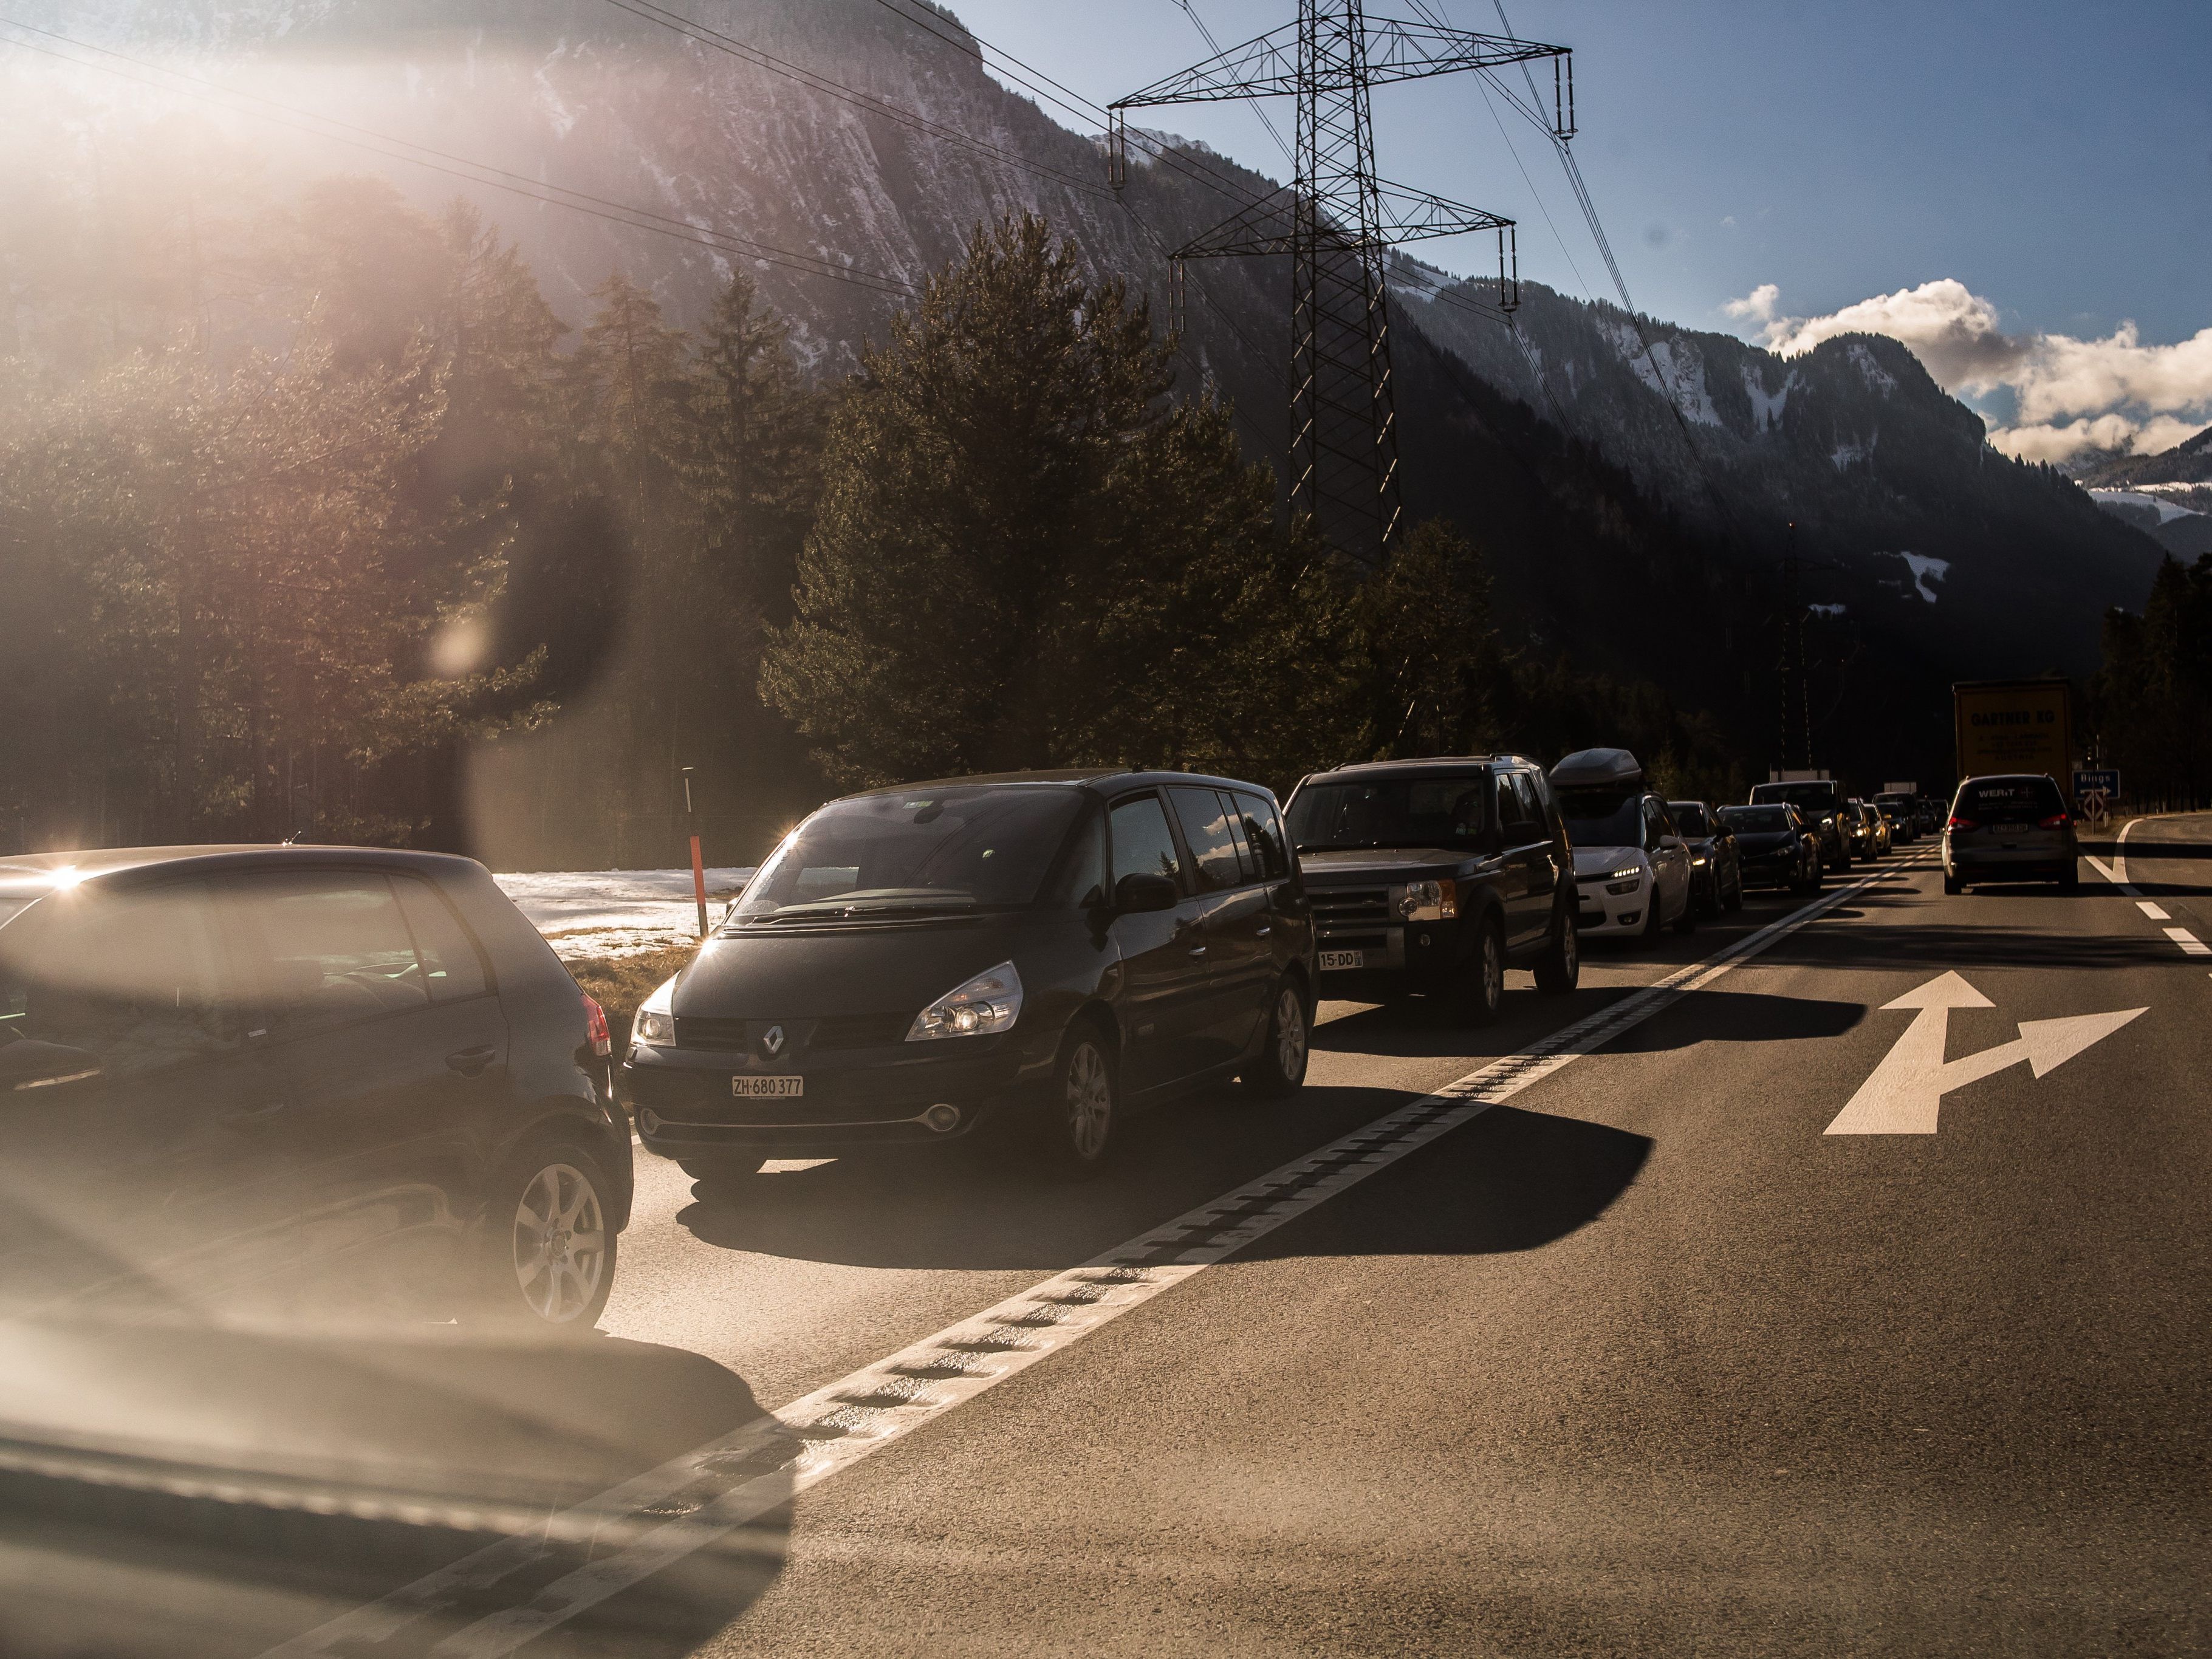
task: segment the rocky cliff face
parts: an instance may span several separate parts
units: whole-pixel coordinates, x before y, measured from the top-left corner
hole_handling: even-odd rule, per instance
[[[1896,696],[1928,700],[1948,678],[2094,667],[2102,610],[2142,603],[2160,549],[2064,479],[1989,450],[1978,417],[1941,392],[1903,346],[1872,336],[1835,340],[1789,361],[1730,337],[1650,321],[1650,357],[1626,313],[1529,285],[1518,332],[1449,304],[1440,273],[1401,260],[1396,299],[1409,506],[1455,516],[1490,548],[1505,614],[1547,642],[1733,706],[1766,696],[1783,525],[1797,522],[1816,639],[1837,714]],[[592,289],[617,267],[652,289],[676,321],[696,319],[736,259],[747,263],[818,374],[836,375],[978,222],[1012,210],[1038,210],[1076,240],[1089,264],[1166,302],[1169,250],[1274,183],[1194,149],[1133,165],[1126,190],[1109,190],[1099,144],[999,84],[951,13],[902,0],[907,15],[875,0],[684,0],[693,38],[599,0],[92,0],[34,20],[82,38],[193,52],[226,70],[274,63],[318,78],[320,107],[368,127],[661,216],[646,230],[368,155],[353,158],[431,203],[462,190],[522,245],[561,314],[580,321]],[[1232,399],[1254,454],[1273,456],[1283,440],[1288,276],[1280,260],[1194,264],[1182,314],[1189,374]],[[1728,672],[1690,662],[1724,640]]]

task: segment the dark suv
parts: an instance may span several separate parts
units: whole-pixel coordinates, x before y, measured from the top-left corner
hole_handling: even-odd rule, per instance
[[[1248,782],[1182,773],[1091,770],[953,779],[872,791],[830,803],[806,818],[768,859],[696,958],[641,1006],[620,1077],[644,1145],[702,1179],[750,1173],[767,1158],[908,1148],[954,1140],[991,1123],[1028,1136],[1071,1173],[1093,1170],[1106,1157],[1126,1110],[1232,1074],[1262,1097],[1290,1094],[1304,1082],[1315,993],[1313,938],[1305,897],[1272,793]]]
[[[1516,754],[1366,763],[1310,775],[1293,791],[1286,811],[1314,908],[1323,987],[1332,995],[1375,1000],[1411,991],[1465,993],[1468,1013],[1479,1022],[1495,1017],[1508,963],[1528,963],[1547,993],[1571,992],[1578,980],[1571,854],[1565,825],[1541,768]]]
[[[6,1304],[142,1316],[217,1308],[266,1313],[287,1322],[449,1310],[505,1324],[588,1330],[606,1301],[631,1200],[631,1139],[611,1096],[606,1022],[538,934],[472,860],[353,848],[168,848],[0,858],[0,1282]]]
[[[1802,780],[1770,782],[1753,786],[1749,805],[1788,804],[1794,805],[1818,838],[1824,871],[1848,871],[1853,857],[1851,832],[1844,799],[1836,783],[1831,780]]]

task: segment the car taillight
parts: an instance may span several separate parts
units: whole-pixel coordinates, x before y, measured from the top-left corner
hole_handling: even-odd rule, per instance
[[[592,1052],[598,1057],[610,1057],[611,1054],[611,1031],[605,1012],[600,1003],[586,993],[581,998],[587,1021],[587,1030]]]
[[[2045,829],[2056,829],[2068,826],[2071,822],[2069,814],[2063,811],[2040,819],[2039,827]]]
[[[1978,827],[1977,821],[1954,814],[1949,817],[1947,827],[1950,831],[1972,831]]]

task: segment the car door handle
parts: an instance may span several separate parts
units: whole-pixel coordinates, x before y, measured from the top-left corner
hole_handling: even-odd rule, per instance
[[[255,1106],[237,1109],[220,1114],[217,1121],[227,1126],[234,1127],[246,1126],[268,1120],[286,1109],[288,1102],[279,1099]]]
[[[482,1045],[456,1051],[446,1056],[446,1063],[449,1068],[465,1077],[473,1077],[482,1073],[496,1058],[497,1050],[494,1046]]]
[[[1202,944],[1190,947],[1188,953],[1190,957],[1194,959],[1203,957],[1206,953],[1207,947]]]
[[[1268,937],[1272,933],[1272,925],[1263,923],[1255,929],[1255,937]]]

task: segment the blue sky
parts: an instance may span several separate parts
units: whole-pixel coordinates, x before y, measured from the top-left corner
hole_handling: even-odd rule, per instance
[[[1516,33],[1575,48],[1582,167],[1639,307],[1681,323],[1786,340],[1842,307],[1938,283],[1893,328],[1984,410],[2078,435],[2100,407],[2080,373],[2118,368],[2108,406],[2162,438],[2212,418],[2212,335],[2184,357],[2153,356],[2212,328],[2212,0],[2110,0],[2095,6],[1956,0],[1752,4],[1735,0],[1506,0]],[[1533,130],[1510,125],[1516,162],[1473,76],[1384,88],[1375,97],[1379,165],[1383,175],[1516,217],[1523,272],[1578,294],[1607,280],[1554,161]],[[1115,0],[1111,7],[1031,0],[952,0],[976,33],[1103,102],[1206,55],[1198,30],[1175,0]],[[1279,177],[1288,166],[1247,107],[1216,105],[1161,112],[1155,124],[1194,136]],[[1198,14],[1225,46],[1292,17],[1294,0],[1194,0]],[[1913,330],[1956,331],[1970,298],[1969,343],[2002,336],[2023,368],[1991,368],[1988,353]],[[1492,0],[1443,0],[1452,21],[1495,32]],[[1485,269],[1482,250],[1441,243],[1420,251],[1455,268]],[[2094,362],[2073,346],[2109,340],[2129,320],[2138,337]],[[1725,307],[1765,284],[1775,295],[1732,316]]]

